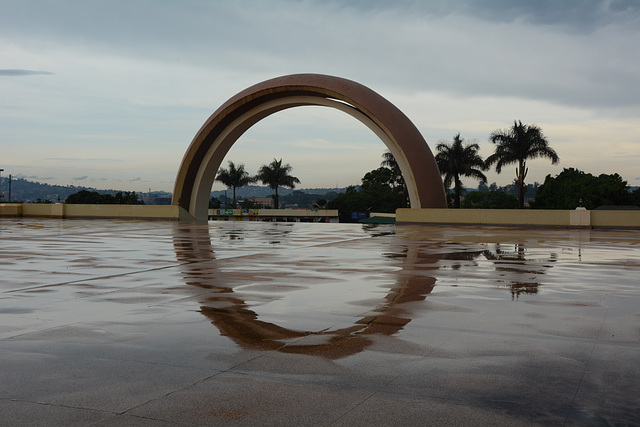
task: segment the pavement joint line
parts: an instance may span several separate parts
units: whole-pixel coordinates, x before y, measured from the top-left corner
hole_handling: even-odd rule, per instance
[[[59,404],[48,402],[42,402],[29,400],[10,398],[0,397],[0,400],[23,403],[27,403],[44,406],[50,406],[71,409],[81,410],[93,412],[103,413],[107,414],[118,415],[118,413],[116,412],[100,409],[89,408],[77,406],[63,404]]]
[[[48,284],[39,285],[3,291],[2,293],[8,294],[12,293],[28,291],[36,289],[40,289],[67,285],[105,279],[128,276],[129,275],[144,273],[174,268],[190,263],[181,263],[179,264],[174,264],[166,266],[157,267],[141,270],[136,270],[124,273],[115,274],[100,276],[87,277],[87,278],[70,281]]]
[[[77,237],[91,235],[105,235],[109,237],[112,237],[110,232],[102,230],[103,231],[93,231],[70,233],[66,233],[60,232],[54,235],[41,235],[21,236],[20,239],[23,240],[50,240],[50,239],[62,236],[67,237],[73,236]],[[131,230],[131,233],[137,234],[141,231],[152,231],[156,229],[155,227],[151,227],[139,229]],[[11,236],[3,237],[0,229],[0,240],[11,240]],[[121,233],[125,232],[129,233],[129,230],[120,230],[116,229],[115,232],[120,232]],[[153,237],[157,237],[155,234]]]
[[[615,289],[609,294],[607,294],[607,299],[609,302],[606,309],[601,321],[596,338],[591,348],[583,369],[582,373],[574,394],[567,410],[567,414],[564,421],[563,426],[567,424],[572,410],[574,410],[575,401],[582,385],[587,370],[595,349],[598,344],[599,338],[601,333],[609,311],[611,298],[617,292]]]
[[[287,251],[298,250],[302,248],[318,247],[328,245],[372,238],[377,236],[367,236],[348,239],[343,239],[332,241],[287,248],[275,248],[265,251],[256,251],[252,253],[226,257],[192,261],[140,270],[136,270],[124,273],[90,277],[76,280],[56,283],[39,285],[9,290],[1,292],[6,294],[60,286],[86,282],[96,280],[100,280],[150,272],[157,271],[179,267],[185,265],[195,264],[205,262],[245,258],[249,257],[266,255],[278,251]]]
[[[207,376],[196,381],[183,387],[178,388],[170,391],[161,396],[156,397],[152,398],[145,402],[127,409],[117,415],[127,415],[127,412],[134,410],[157,400],[168,397],[174,394],[182,391],[187,390],[205,381],[209,380],[218,376],[228,371],[224,370],[215,373],[215,374]],[[141,418],[147,418],[146,416]],[[153,419],[154,418],[148,418]]]
[[[459,332],[442,341],[439,345],[435,346],[426,354],[416,360],[408,362],[406,367],[400,371],[390,379],[378,387],[378,389],[373,392],[368,396],[329,424],[332,425],[376,395],[382,393],[390,384],[409,372],[411,368],[411,366],[428,359],[432,354],[440,349],[449,342],[455,340],[457,336],[465,331],[465,329],[457,328],[442,328]]]

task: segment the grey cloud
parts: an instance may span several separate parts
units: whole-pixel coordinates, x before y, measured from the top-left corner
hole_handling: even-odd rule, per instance
[[[134,182],[141,181],[141,178],[139,177],[137,177],[129,180],[130,182]]]
[[[563,105],[586,107],[637,106],[640,102],[640,61],[633,53],[640,42],[640,8],[637,0],[427,0],[334,0],[323,2],[289,0],[225,2],[188,1],[172,2],[141,0],[121,3],[79,2],[72,0],[61,0],[55,3],[8,2],[0,18],[0,35],[53,39],[66,46],[89,45],[91,51],[139,58],[151,58],[162,63],[179,63],[213,70],[229,79],[246,80],[248,84],[281,74],[310,71],[344,76],[371,86],[404,91],[439,91],[461,97],[490,96],[537,99]],[[603,35],[598,33],[599,28],[610,32]]]
[[[491,22],[498,22],[509,23],[516,21],[526,22],[537,25],[554,25],[578,32],[589,32],[617,21],[633,21],[637,22],[640,18],[640,3],[636,0],[490,0],[434,0],[426,1],[404,0],[396,0],[392,2],[385,0],[359,0],[355,1],[335,0],[332,3],[351,6],[362,11],[377,12],[386,12],[403,9],[408,12],[437,17],[442,17],[454,15],[464,15]]]
[[[53,158],[49,157],[44,159],[45,160],[55,161],[70,162],[124,162],[124,160],[122,159],[104,158]]]
[[[88,176],[82,176],[80,177],[73,177],[72,179],[76,181],[82,181],[88,179]]]
[[[49,176],[42,177],[33,175],[30,176],[22,174],[16,174],[15,177],[21,179],[33,180],[42,181],[52,180],[56,178],[55,177]]]
[[[0,69],[0,76],[18,76],[41,75],[52,75],[53,73],[45,71],[30,70],[22,69]]]

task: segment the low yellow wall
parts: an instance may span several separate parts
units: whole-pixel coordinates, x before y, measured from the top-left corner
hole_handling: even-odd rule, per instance
[[[591,213],[591,226],[598,227],[603,227],[640,228],[640,211],[636,210],[615,211],[611,210],[592,210]]]
[[[526,209],[522,210],[492,209],[403,209],[396,210],[396,223],[455,224],[524,226],[590,227],[640,228],[640,211],[618,211],[554,210],[542,210]]]
[[[22,204],[6,203],[4,204],[0,204],[0,216],[21,216],[22,214]]]
[[[570,211],[552,210],[518,210],[496,209],[407,209],[403,208],[396,211],[396,223],[421,223],[476,224],[525,225],[550,226],[570,226]]]
[[[60,217],[64,216],[64,204],[22,204],[22,216],[51,216]]]
[[[156,219],[168,219],[177,220],[182,218],[187,219],[181,208],[177,206],[161,205],[113,205],[101,204],[97,205],[85,204],[61,204],[4,204],[0,205],[0,215],[7,216],[29,216],[52,217],[68,218],[77,217],[89,218],[93,217],[100,218],[133,218]]]

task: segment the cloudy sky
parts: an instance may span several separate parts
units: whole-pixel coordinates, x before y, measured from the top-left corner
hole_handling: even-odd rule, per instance
[[[171,190],[183,154],[200,126],[227,99],[252,84],[281,75],[306,72],[328,74],[351,79],[370,87],[400,108],[417,126],[434,151],[437,142],[451,140],[459,131],[464,139],[478,142],[485,158],[494,151],[488,137],[492,130],[508,128],[515,120],[540,126],[562,160],[556,167],[545,160],[530,161],[528,182],[541,181],[569,166],[596,174],[617,172],[632,185],[640,185],[640,0],[434,0],[430,1],[316,0],[208,0],[91,0],[0,0],[0,166],[6,173],[43,182],[140,191]],[[325,107],[303,107],[274,114],[251,128],[232,148],[226,159],[245,164],[250,173],[277,157],[292,165],[304,188],[356,185],[364,173],[379,166],[385,147],[366,127],[352,117]],[[514,171],[508,168],[502,174],[488,173],[489,182],[505,185],[513,181]]]

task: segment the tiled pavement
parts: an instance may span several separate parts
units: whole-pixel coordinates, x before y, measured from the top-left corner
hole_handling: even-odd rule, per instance
[[[640,231],[558,230],[332,224],[211,222],[207,225],[187,225],[168,222],[30,219],[1,218],[0,229],[0,425],[566,425],[637,424],[640,420]]]

